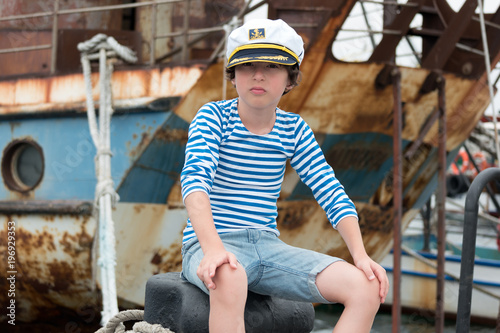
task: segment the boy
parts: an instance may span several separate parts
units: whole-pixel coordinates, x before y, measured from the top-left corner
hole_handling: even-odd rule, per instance
[[[201,108],[191,123],[184,167],[181,176],[183,198],[189,217],[184,233],[182,277],[209,294],[210,302],[209,328],[211,333],[244,332],[244,308],[248,290],[262,294],[302,301],[325,303],[342,303],[346,307],[333,332],[369,332],[380,303],[384,302],[388,289],[388,280],[384,269],[368,256],[363,245],[355,208],[328,164],[310,128],[299,115],[288,113],[277,108],[280,97],[297,85],[300,64],[304,55],[302,38],[282,20],[264,20],[251,21],[234,30],[228,38],[226,71],[238,94],[237,99],[207,103]],[[345,241],[354,260],[355,266],[340,259],[308,250],[292,247],[280,241],[276,223],[278,199],[287,159],[304,183],[310,187],[316,199],[325,211],[334,228],[338,230]]]

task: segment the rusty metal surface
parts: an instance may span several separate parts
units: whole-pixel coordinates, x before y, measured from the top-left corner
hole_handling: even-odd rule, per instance
[[[90,216],[85,217],[77,215],[59,214],[18,215],[1,213],[0,239],[7,240],[7,223],[14,220],[16,227],[16,319],[20,322],[31,322],[73,313],[75,315],[90,310],[98,313],[101,306],[99,287],[101,279],[97,270],[97,281],[93,276],[94,263],[93,248],[97,230],[94,218]],[[154,274],[172,271],[180,271],[182,232],[187,216],[183,207],[171,209],[164,205],[138,204],[120,204],[114,209],[113,216],[115,223],[117,258],[116,274],[118,297],[128,305],[143,306],[146,280]],[[0,282],[0,302],[5,305],[7,300],[8,281],[3,278]],[[7,271],[7,260],[1,260],[0,269]],[[6,253],[6,243],[2,241],[0,245],[0,253]]]
[[[441,36],[444,25],[449,27],[454,18],[458,15],[445,0],[441,0],[434,2],[437,10],[433,15],[428,14],[423,16],[423,32],[429,31],[430,38],[423,38],[423,55],[428,54],[434,46],[434,43],[437,37]],[[455,47],[453,51],[446,62],[442,67],[444,71],[456,73],[465,77],[472,78],[477,78],[483,74],[485,67],[484,57],[480,54],[475,53],[460,49]],[[480,23],[476,15],[474,19],[467,25],[461,22],[459,28],[467,27],[462,36],[461,44],[471,46],[480,52],[483,51],[482,43],[480,40]],[[500,35],[497,28],[492,26],[486,25],[486,32],[488,39],[490,55],[492,59],[499,53],[500,47]],[[495,14],[484,13],[485,20],[496,24],[500,24],[499,6]],[[442,60],[443,56],[437,56]],[[417,36],[420,33],[415,31]],[[442,41],[444,45],[447,42]],[[434,34],[435,38],[431,38]]]
[[[93,206],[93,202],[88,201],[74,200],[35,200],[37,201],[29,200],[18,201],[10,200],[0,200],[0,214],[16,215],[17,214],[71,214],[84,216],[88,216],[92,214]]]
[[[413,20],[415,16],[419,11],[421,7],[427,0],[413,0],[407,2],[411,4],[415,4],[415,6],[404,6],[397,15],[393,17],[391,23],[384,27],[385,28],[398,32],[397,35],[388,34],[383,36],[382,41],[377,46],[373,52],[369,60],[371,62],[389,62],[393,57],[396,48],[401,40],[407,33],[410,28],[410,24]]]
[[[84,79],[82,74],[71,74],[44,78],[23,78],[0,81],[0,94],[4,97],[0,103],[0,115],[44,112],[49,111],[62,111],[76,109],[85,110],[85,98]],[[115,106],[138,105],[143,105],[166,96],[185,96],[200,76],[203,69],[196,65],[189,67],[174,67],[139,69],[119,71],[114,72],[112,79],[112,92],[115,99]],[[99,100],[98,73],[92,75],[94,100]]]
[[[446,81],[441,77],[437,77],[438,99],[439,118],[438,129],[439,136],[438,151],[438,182],[437,205],[438,212],[437,233],[437,262],[438,268],[437,272],[436,309],[435,324],[436,332],[442,333],[444,329],[444,309],[445,291],[444,287],[445,281],[445,261],[446,239],[446,218],[445,214],[446,192],[446,173],[447,167],[446,134],[446,104],[445,87]]]
[[[401,74],[398,68],[390,71],[393,95],[393,183],[393,208],[394,212],[393,225],[393,284],[392,321],[393,332],[400,329],[401,321],[401,258],[402,228],[401,224],[403,212],[403,173],[402,138],[403,116],[402,111],[401,88]]]
[[[333,59],[333,55],[330,51],[333,41],[343,23],[348,16],[350,11],[355,4],[357,0],[346,0],[343,6],[334,12],[334,16],[330,17],[321,29],[321,33],[313,39],[306,49],[305,56],[301,64],[301,71],[308,74],[302,77],[299,87],[295,88],[293,94],[287,94],[281,99],[280,104],[286,110],[298,113],[303,108],[303,104],[311,97],[308,95],[316,89],[315,82],[324,69],[323,65]]]
[[[103,11],[87,13],[62,15],[58,18],[58,28],[91,29],[102,29],[117,30],[121,29],[122,21],[122,17],[121,10]],[[55,0],[40,0],[36,1],[28,0],[10,0],[2,3],[0,7],[0,17],[37,13],[53,13]],[[52,16],[43,16],[40,17],[0,22],[0,29],[8,28],[27,31],[46,30],[52,28]],[[59,10],[71,9],[110,5],[122,3],[120,0],[80,0],[78,1],[59,1]]]
[[[50,49],[43,49],[41,50],[35,50],[27,52],[21,52],[0,54],[0,78],[23,73],[31,73],[48,74],[50,71]],[[29,31],[7,30],[0,30],[0,50],[17,47],[25,47],[41,45],[47,45],[51,43],[51,31]]]
[[[142,64],[142,60],[138,51],[142,48],[142,37],[140,31],[130,31],[98,29],[58,29],[57,58],[56,70],[58,73],[81,72],[81,66],[80,53],[77,47],[78,44],[89,40],[96,35],[100,33],[113,37],[119,44],[128,47],[138,55],[137,64]],[[119,61],[115,66],[116,69],[123,62]],[[94,64],[97,70],[97,63]]]
[[[303,247],[335,256],[343,258],[352,262],[352,259],[339,233],[332,228],[323,211],[314,201],[294,201],[286,202],[278,202],[279,215],[284,217],[279,217],[278,226],[281,232],[280,239],[295,246]],[[356,202],[357,209],[364,242],[366,250],[374,260],[379,261],[383,259],[392,247],[393,242],[392,235],[392,223],[394,214],[391,207],[384,207],[367,203]],[[413,217],[418,214],[418,210],[409,209],[404,212],[402,220],[402,229],[404,230]],[[298,211],[309,216],[300,223],[292,223],[292,227],[290,227],[290,217]],[[306,232],[308,237],[303,237]]]
[[[32,75],[49,74],[52,65],[57,65],[58,70],[67,70],[69,63],[71,71],[78,71],[80,67],[79,57],[76,58],[76,62],[69,60],[72,52],[65,53],[60,50],[56,59],[52,59],[52,52],[53,36],[51,30],[54,26],[53,21],[53,13],[56,1],[52,0],[40,0],[36,1],[26,0],[4,1],[0,7],[0,17],[6,17],[33,14],[46,14],[35,17],[10,20],[0,22],[0,50],[25,48],[46,45],[44,49],[31,51],[0,54],[0,77],[31,74]],[[81,29],[88,30],[97,29],[118,31],[122,29],[122,10],[109,10],[74,14],[60,14],[56,16],[57,22],[56,29]],[[85,8],[93,6],[103,6],[123,3],[118,0],[85,0],[81,1],[59,1],[58,10],[68,10],[78,8]]]
[[[2,215],[0,217],[1,224],[0,235],[0,253],[6,253],[7,225],[10,221],[15,222],[16,232],[16,257],[15,266],[17,271],[15,284],[16,320],[28,322],[45,317],[57,317],[69,309],[76,310],[85,307],[99,307],[99,296],[95,291],[95,286],[92,282],[91,253],[96,227],[95,221],[88,217],[56,215]],[[7,290],[7,279],[2,279],[0,286],[1,293],[0,300],[2,304],[6,304],[8,295]],[[0,268],[5,272],[9,270],[6,266],[8,261],[3,259],[0,263]]]
[[[299,113],[310,125],[316,133],[351,133],[374,132],[392,135],[390,111],[392,107],[391,89],[388,87],[381,91],[374,89],[374,79],[382,69],[384,65],[372,64],[353,64],[326,62],[320,74],[314,83],[314,88],[299,110],[285,95],[281,105],[284,109]],[[447,149],[451,150],[467,138],[480,113],[478,109],[484,110],[488,102],[488,96],[487,87],[483,85],[476,85],[476,81],[463,79],[448,73],[445,77],[449,83],[446,88],[447,102],[447,112],[449,137],[447,143]],[[403,139],[413,141],[417,139],[421,130],[430,114],[436,109],[437,92],[422,95],[418,92],[428,73],[424,70],[408,68],[401,68],[402,96],[404,118]],[[435,124],[424,138],[423,142],[437,146],[437,124]],[[465,99],[474,98],[473,105],[469,105],[466,109],[461,107]],[[296,89],[311,89],[302,85]],[[476,93],[471,97],[471,89]]]
[[[137,9],[135,25],[135,29],[142,32],[142,36],[145,41],[149,41],[153,38],[152,33],[151,25],[155,25],[155,35],[159,36],[171,33],[178,33],[183,31],[184,27],[184,19],[186,3],[182,2],[175,4],[165,4],[156,6],[156,19],[153,19],[153,8],[149,7],[142,7]],[[189,25],[190,29],[198,29],[211,27],[222,24],[228,21],[235,15],[244,4],[244,0],[202,0],[198,1],[191,1],[189,9]],[[219,31],[209,35],[190,49],[190,59],[208,59],[211,53],[215,48],[223,36],[223,32]],[[156,41],[154,45],[154,59],[160,59],[165,60],[163,56],[177,47],[181,47],[183,43],[183,36],[163,38]],[[143,47],[140,52],[142,55],[143,59],[150,59],[151,53],[150,47]],[[168,57],[170,61],[180,62],[181,54],[174,57]],[[141,0],[137,2],[143,2],[147,0]],[[193,35],[191,39],[198,37]]]
[[[343,0],[329,1],[316,0],[308,1],[298,1],[277,0],[268,2],[268,17],[272,19],[281,19],[291,25],[304,40],[306,50],[311,44],[315,42],[318,37],[321,30],[328,21],[331,16],[337,16],[346,6],[347,1]]]
[[[160,204],[124,204],[118,204],[113,214],[115,225],[117,243],[116,247],[117,257],[117,265],[116,270],[118,295],[125,300],[143,306],[146,280],[154,274],[181,270],[181,253],[182,233],[187,217],[187,213],[183,207],[170,209],[168,206]]]
[[[471,20],[477,6],[477,0],[466,0],[458,14],[454,16],[452,20],[426,56],[422,64],[423,68],[437,69],[441,69],[448,60],[452,53],[466,28]]]

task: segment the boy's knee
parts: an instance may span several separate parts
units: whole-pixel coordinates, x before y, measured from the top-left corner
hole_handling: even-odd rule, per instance
[[[377,279],[369,281],[366,276],[362,276],[362,277],[356,287],[353,288],[350,297],[344,305],[351,305],[360,311],[377,312],[380,306],[380,299],[379,292],[380,284]]]
[[[229,289],[239,288],[244,288],[246,294],[247,284],[247,278],[245,270],[240,264],[236,269],[231,267],[229,264],[224,264],[217,268],[216,273],[213,279],[218,289],[219,287],[223,288],[226,287]]]
[[[366,296],[365,301],[369,303],[368,305],[379,308],[380,304],[380,294],[379,296],[380,290],[380,282],[376,279],[375,279],[371,281],[368,281],[366,288]]]
[[[229,264],[222,264],[216,271],[214,278],[213,278],[216,288],[210,291],[210,296],[211,304],[218,304],[223,305],[226,307],[236,307],[244,305],[247,295],[248,290],[247,285],[247,278],[246,273],[243,267],[239,265],[236,269],[232,268]]]
[[[366,276],[362,271],[358,271],[355,277],[351,280],[351,284],[347,286],[350,291],[346,303],[357,304],[357,306],[361,306],[372,309],[378,309],[380,305],[380,295],[379,297],[380,284],[377,279],[372,280],[368,280]]]

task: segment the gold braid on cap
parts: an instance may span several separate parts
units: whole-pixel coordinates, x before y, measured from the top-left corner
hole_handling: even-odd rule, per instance
[[[253,44],[249,44],[243,45],[238,47],[233,51],[228,59],[228,64],[230,63],[233,56],[238,52],[243,50],[254,49],[275,49],[280,50],[289,54],[299,63],[300,62],[298,56],[292,51],[284,46],[273,44],[255,43]]]

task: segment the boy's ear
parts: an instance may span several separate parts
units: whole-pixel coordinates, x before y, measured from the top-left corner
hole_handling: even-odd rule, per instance
[[[291,90],[296,86],[292,84],[288,84],[285,88],[284,94],[285,93],[287,93],[291,91]]]

